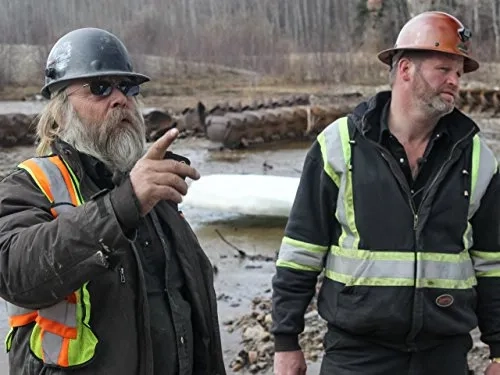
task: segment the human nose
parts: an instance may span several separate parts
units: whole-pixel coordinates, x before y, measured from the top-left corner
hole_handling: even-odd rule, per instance
[[[448,85],[454,88],[458,88],[460,84],[460,74],[456,72],[453,72],[447,76],[447,81],[446,81]]]
[[[119,107],[123,107],[127,106],[128,100],[125,94],[120,90],[115,87],[113,87],[113,89],[110,95],[111,103],[111,107],[114,108]]]

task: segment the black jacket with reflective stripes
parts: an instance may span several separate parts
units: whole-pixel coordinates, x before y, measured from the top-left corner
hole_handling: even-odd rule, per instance
[[[500,356],[500,298],[495,291],[500,289],[500,185],[497,163],[492,152],[478,136],[479,129],[470,118],[455,110],[441,120],[447,123],[452,143],[449,154],[428,181],[419,208],[413,204],[410,189],[401,169],[392,155],[377,142],[381,110],[390,98],[390,93],[384,92],[359,105],[346,121],[338,120],[322,132],[307,154],[297,194],[286,228],[273,279],[273,332],[276,340],[276,352],[299,349],[297,337],[304,327],[304,313],[314,293],[318,275],[324,271],[324,279],[318,297],[319,314],[333,327],[384,345],[407,351],[425,350],[447,338],[468,334],[479,323],[483,341],[489,345],[493,356]]]

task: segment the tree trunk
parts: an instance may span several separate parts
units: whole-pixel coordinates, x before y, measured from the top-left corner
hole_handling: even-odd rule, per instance
[[[500,33],[498,21],[498,8],[497,4],[496,4],[498,0],[490,0],[492,15],[492,23],[495,40],[495,59],[499,58],[500,54]]]

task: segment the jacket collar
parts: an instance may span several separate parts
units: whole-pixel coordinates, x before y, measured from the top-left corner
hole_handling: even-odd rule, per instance
[[[384,108],[391,99],[391,91],[384,91],[377,94],[365,101],[359,104],[349,116],[353,121],[358,131],[366,137],[378,142],[380,134],[380,124]],[[446,128],[450,136],[451,142],[457,142],[470,134],[470,138],[480,130],[474,121],[459,110],[456,107],[451,113],[441,118],[440,122],[444,128]]]

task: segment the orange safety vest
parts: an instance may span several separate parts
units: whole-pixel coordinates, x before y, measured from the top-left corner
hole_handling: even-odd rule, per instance
[[[6,348],[8,352],[11,348],[13,335],[16,328],[30,324],[35,323],[31,333],[30,342],[31,351],[46,364],[58,367],[69,368],[83,365],[94,357],[97,340],[89,325],[90,315],[90,297],[86,282],[83,286],[55,305],[46,308],[35,310],[26,309],[7,302],[7,310],[11,329],[6,338]],[[67,164],[58,155],[28,159],[17,166],[27,171],[51,204],[51,212],[55,220],[59,215],[70,214],[73,208],[83,203],[83,199],[80,193],[78,180]]]

